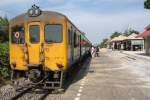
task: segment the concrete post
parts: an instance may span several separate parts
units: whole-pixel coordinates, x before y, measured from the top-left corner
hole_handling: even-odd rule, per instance
[[[131,41],[131,51],[133,51],[133,47],[132,40]]]
[[[148,54],[149,54],[149,48],[150,42],[149,37],[145,37],[145,53]]]
[[[145,49],[144,39],[143,41],[142,39],[142,51],[146,50]]]

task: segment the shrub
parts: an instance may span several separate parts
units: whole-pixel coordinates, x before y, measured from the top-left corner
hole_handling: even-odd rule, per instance
[[[9,60],[8,47],[8,43],[1,43],[0,46],[0,76],[4,77],[2,78],[8,79],[10,77],[10,73]]]

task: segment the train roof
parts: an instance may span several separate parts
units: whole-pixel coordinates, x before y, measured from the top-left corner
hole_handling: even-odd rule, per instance
[[[60,13],[53,11],[42,11],[41,15],[34,17],[30,17],[28,13],[24,13],[15,17],[14,18],[10,20],[10,24],[15,24],[17,22],[31,21],[34,20],[32,21],[37,20],[44,20],[42,21],[47,20],[55,18],[62,19],[67,19],[73,26],[77,28],[80,33],[85,34],[85,33],[79,30],[66,16]]]
[[[60,13],[52,11],[42,11],[42,13],[38,16],[34,17],[30,17],[28,13],[24,13],[15,17],[9,21],[11,22],[23,20],[23,21],[26,20],[37,19],[41,20],[45,20],[49,18],[61,18],[59,19],[68,18],[66,16]]]

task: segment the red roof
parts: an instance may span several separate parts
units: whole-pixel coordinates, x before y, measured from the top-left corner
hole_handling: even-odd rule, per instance
[[[150,28],[150,24],[146,26],[145,29],[149,30]]]
[[[139,34],[137,37],[143,37],[150,36],[150,30],[146,31],[144,31],[144,32]]]

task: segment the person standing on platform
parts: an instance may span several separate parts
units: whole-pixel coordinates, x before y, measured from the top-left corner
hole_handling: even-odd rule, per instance
[[[95,57],[99,57],[99,48],[98,45],[95,49],[96,53],[95,51]]]
[[[91,56],[94,57],[95,55],[95,49],[92,45],[91,52]]]

